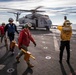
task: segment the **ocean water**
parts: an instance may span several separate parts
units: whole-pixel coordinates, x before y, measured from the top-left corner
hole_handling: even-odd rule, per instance
[[[72,24],[71,27],[72,25],[72,29],[76,30],[76,24]]]

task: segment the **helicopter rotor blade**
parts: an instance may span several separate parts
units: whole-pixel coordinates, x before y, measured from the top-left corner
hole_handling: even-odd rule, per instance
[[[17,14],[15,12],[7,12],[10,13]]]
[[[43,7],[44,6],[39,6],[34,9],[35,10],[36,10]]]
[[[7,12],[10,13],[16,14],[20,15],[22,13],[18,12]]]
[[[44,12],[46,11],[36,10],[38,9],[42,7],[43,6],[40,6],[35,9],[31,10],[29,10],[19,9],[7,8],[0,7],[0,9],[4,9],[11,10],[19,11],[26,12]]]

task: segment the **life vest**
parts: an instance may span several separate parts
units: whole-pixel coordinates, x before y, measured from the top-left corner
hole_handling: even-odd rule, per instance
[[[70,40],[72,34],[72,30],[71,26],[64,26],[63,28],[62,26],[61,36],[61,40],[65,41]]]
[[[8,33],[15,33],[15,25],[14,24],[10,25],[12,24],[7,24],[8,28],[7,31],[8,29]]]
[[[72,27],[70,26],[62,26],[62,28],[61,26],[59,30],[61,31],[61,36],[60,34],[61,40],[66,41],[70,40],[72,33]]]

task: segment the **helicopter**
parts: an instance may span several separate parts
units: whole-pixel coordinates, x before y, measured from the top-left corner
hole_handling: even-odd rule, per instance
[[[42,28],[46,28],[46,30],[49,30],[51,28],[52,22],[49,17],[48,15],[44,15],[36,13],[33,15],[34,14],[29,14],[24,17],[20,18],[19,17],[19,22],[20,24],[24,24],[28,22],[30,22],[31,23],[33,28],[36,30],[37,27]]]
[[[31,23],[33,28],[34,28],[35,31],[37,27],[40,28],[46,28],[46,30],[50,30],[52,23],[52,22],[49,17],[48,15],[44,15],[39,13],[44,12],[46,11],[39,10],[37,10],[43,6],[39,6],[34,9],[30,10],[17,9],[9,8],[1,8],[4,9],[14,10],[18,12],[8,12],[11,13],[15,14],[16,18],[16,22],[19,22],[20,26],[22,26],[29,22]],[[19,17],[21,14],[22,13],[24,12],[31,12],[31,14],[28,14],[20,18]]]

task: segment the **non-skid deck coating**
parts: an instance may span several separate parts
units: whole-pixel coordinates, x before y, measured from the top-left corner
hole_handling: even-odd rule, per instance
[[[3,42],[0,46],[0,75],[76,75],[76,37],[75,33],[72,37],[71,42],[71,57],[70,64],[69,66],[66,62],[66,58],[67,54],[66,53],[66,49],[64,52],[63,63],[64,64],[60,65],[59,60],[59,48],[60,42],[59,33],[56,33],[56,30],[53,30],[49,32],[50,31],[40,30],[36,30],[38,31],[31,30],[31,32],[33,36],[36,41],[37,45],[38,46],[34,47],[33,43],[30,43],[29,51],[34,55],[36,59],[34,60],[30,58],[31,63],[35,66],[32,69],[28,68],[26,62],[24,60],[23,55],[20,59],[20,63],[18,64],[17,65],[16,60],[15,58],[17,54],[19,51],[17,47],[15,47],[15,53],[13,57],[11,54],[11,52],[7,51],[6,52],[6,48],[3,46],[1,46],[5,44]],[[16,34],[15,40],[17,41],[18,35]],[[3,57],[2,55],[3,53]],[[9,43],[9,40],[8,41]]]

